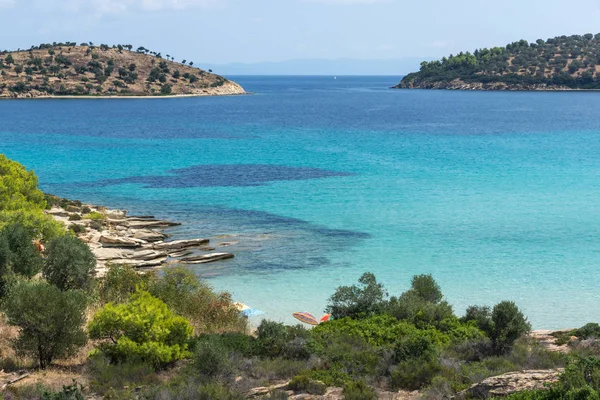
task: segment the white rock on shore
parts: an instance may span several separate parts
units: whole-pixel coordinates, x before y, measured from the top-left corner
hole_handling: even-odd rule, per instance
[[[206,246],[211,242],[204,238],[169,241],[163,241],[169,236],[161,230],[181,224],[163,220],[158,220],[151,216],[141,216],[127,217],[127,210],[112,210],[101,207],[80,204],[76,206],[70,206],[66,207],[69,211],[59,207],[54,207],[46,212],[68,227],[77,228],[78,237],[88,245],[97,258],[96,276],[100,276],[106,273],[106,264],[127,264],[139,269],[158,268],[170,262],[183,262],[191,264],[198,264],[218,261],[235,257],[230,253],[215,253],[205,254],[199,253],[214,251],[214,247]],[[102,214],[105,218],[100,220],[93,220],[85,219],[83,215],[91,211]],[[82,211],[87,208],[86,213]]]

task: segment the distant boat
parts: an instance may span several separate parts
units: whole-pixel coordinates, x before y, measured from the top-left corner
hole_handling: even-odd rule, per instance
[[[337,78],[337,76],[334,76],[334,80],[338,79]]]

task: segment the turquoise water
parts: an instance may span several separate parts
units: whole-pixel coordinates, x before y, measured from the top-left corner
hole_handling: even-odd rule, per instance
[[[536,328],[564,328],[600,319],[600,294],[598,290],[600,259],[600,98],[597,93],[567,93],[400,91],[386,89],[399,80],[395,77],[233,77],[255,95],[222,98],[0,101],[0,151],[36,170],[43,190],[60,195],[184,222],[172,232],[175,237],[208,236],[215,242],[238,242],[227,249],[237,255],[234,260],[195,268],[217,288],[231,291],[235,299],[265,311],[267,318],[290,322],[292,311],[322,312],[327,300],[337,286],[355,282],[364,271],[373,271],[393,295],[404,291],[415,273],[432,273],[459,315],[470,304],[492,304],[509,298],[522,307]]]

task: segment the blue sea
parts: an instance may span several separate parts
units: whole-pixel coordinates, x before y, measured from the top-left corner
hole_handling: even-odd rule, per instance
[[[0,152],[34,169],[45,192],[184,223],[171,231],[174,237],[209,237],[215,245],[227,241],[234,245],[218,249],[234,252],[235,260],[193,267],[217,289],[230,291],[235,299],[265,312],[264,317],[291,323],[293,311],[309,311],[320,316],[336,286],[354,284],[364,271],[372,271],[393,296],[407,289],[413,275],[431,272],[459,316],[469,304],[492,304],[507,299],[516,301],[536,328],[576,327],[600,319],[600,93],[587,92],[474,92],[390,90],[400,77],[238,77],[229,77],[254,94],[246,96],[168,99],[10,100],[0,101]]]

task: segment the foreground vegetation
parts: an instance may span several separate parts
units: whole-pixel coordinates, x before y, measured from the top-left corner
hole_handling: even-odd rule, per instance
[[[0,306],[3,314],[0,326],[0,367],[4,372],[40,369],[43,377],[68,371],[76,382],[63,382],[64,387],[56,387],[57,379],[48,378],[43,384],[21,383],[7,386],[4,398],[80,399],[90,395],[113,399],[242,399],[251,388],[285,382],[279,389],[266,390],[264,398],[287,399],[287,390],[320,395],[332,386],[341,387],[345,399],[375,399],[381,391],[420,390],[424,398],[443,399],[457,395],[469,397],[465,389],[487,377],[518,370],[567,367],[559,382],[547,390],[515,394],[514,399],[597,398],[600,380],[599,342],[600,326],[592,324],[558,336],[556,341],[572,343],[572,356],[550,352],[526,335],[531,327],[515,303],[506,300],[493,306],[472,306],[459,318],[431,275],[414,276],[409,289],[392,297],[372,273],[365,273],[355,285],[337,288],[326,308],[333,318],[311,329],[264,320],[250,335],[247,323],[227,293],[217,293],[187,268],[172,266],[159,273],[140,274],[129,266],[111,265],[103,278],[94,277],[95,260],[88,247],[64,228],[47,219],[42,209],[47,206],[33,173],[5,158],[0,158],[0,191],[2,224],[0,228]],[[38,222],[53,229],[36,229]]]
[[[581,89],[600,89],[599,73],[600,69],[600,34],[584,34],[586,35],[561,36],[545,40],[539,39],[533,43],[521,40],[502,47],[487,48],[445,57],[440,60],[422,63],[419,72],[408,74],[397,87],[402,88],[447,88],[456,89],[460,88],[519,89],[547,89],[558,88]]]
[[[132,52],[132,45],[118,45],[110,46],[103,44],[96,46],[91,42],[78,44],[71,42],[63,43],[43,44],[14,52],[0,51],[0,97],[81,96],[136,96],[145,95],[149,96],[195,94],[237,94],[244,93],[242,88],[222,77],[194,67],[192,61],[175,62],[172,56],[150,51],[142,46]]]

